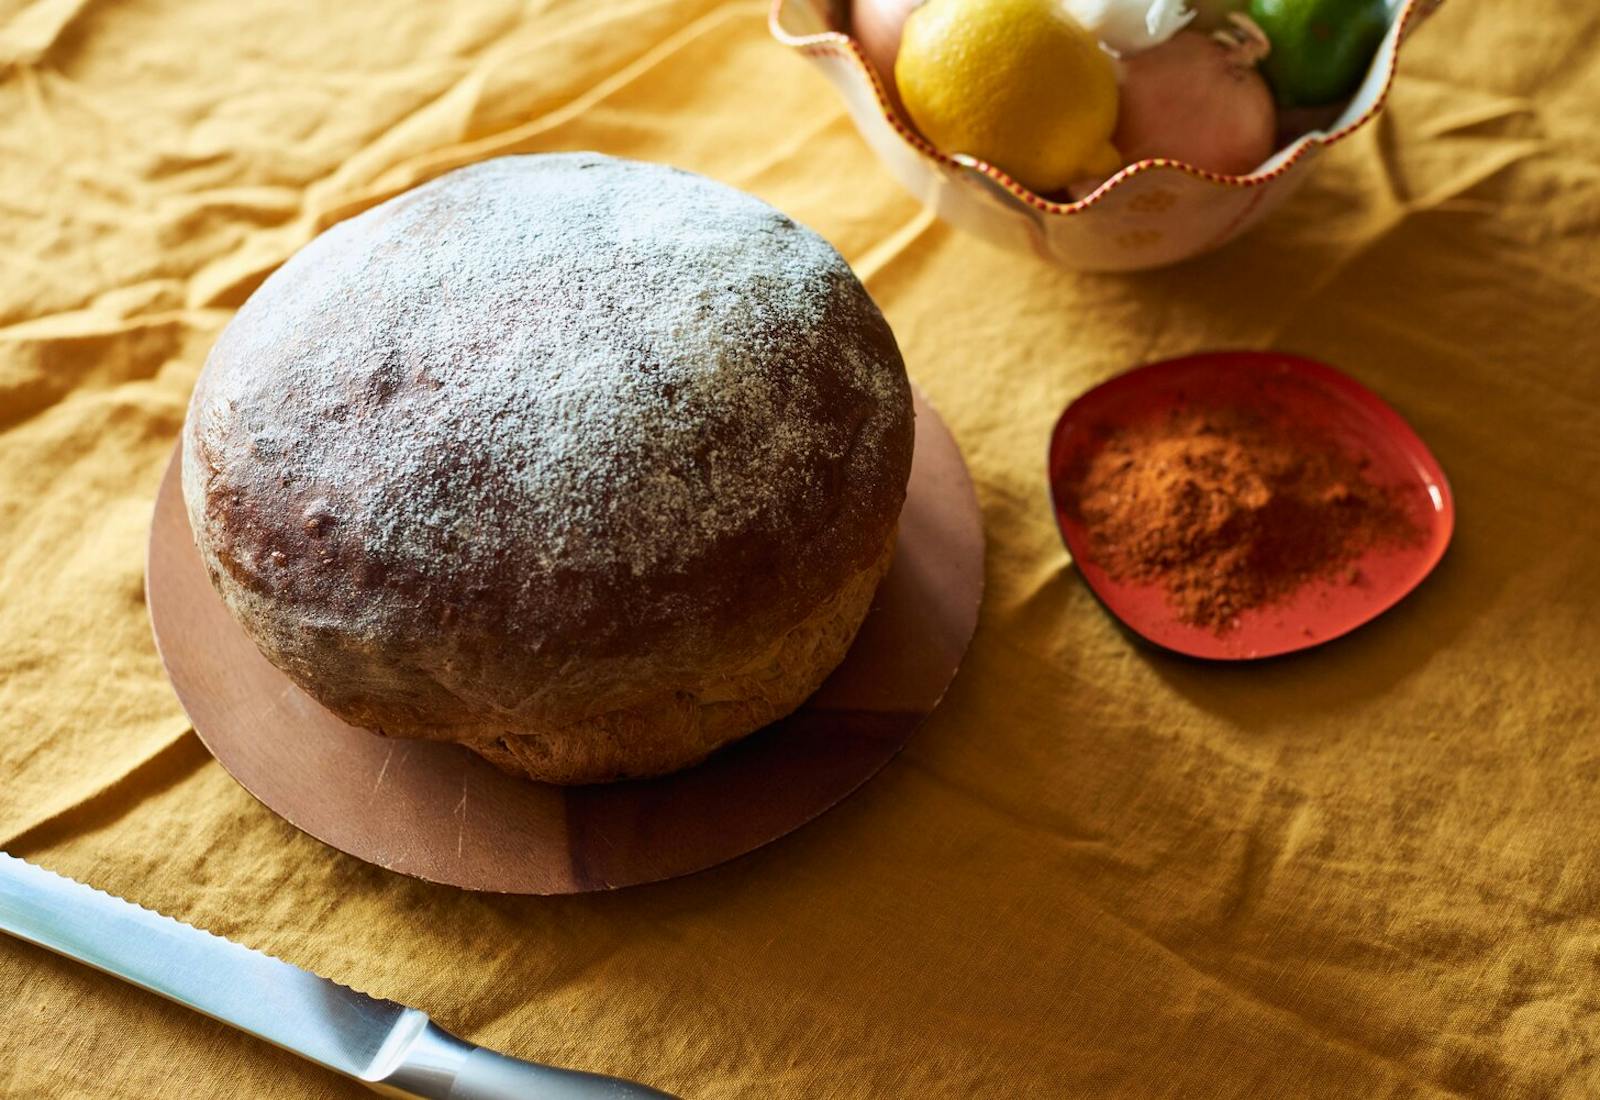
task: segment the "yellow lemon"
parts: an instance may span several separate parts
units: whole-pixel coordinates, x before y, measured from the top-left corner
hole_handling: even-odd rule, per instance
[[[927,139],[945,152],[967,154],[997,166],[1037,193],[1057,192],[1072,182],[1109,175],[1123,164],[1110,139],[1116,124],[1118,91],[1113,63],[1089,32],[1064,11],[1058,0],[929,0],[907,17],[894,75],[908,113]]]

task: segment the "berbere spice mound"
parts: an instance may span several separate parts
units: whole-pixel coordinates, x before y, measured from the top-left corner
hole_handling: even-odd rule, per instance
[[[1374,548],[1411,546],[1423,536],[1405,508],[1405,486],[1376,484],[1368,478],[1369,460],[1345,452],[1334,441],[1261,417],[1230,410],[1179,408],[1159,420],[1113,430],[1081,471],[1071,503],[1088,532],[1095,560],[1115,581],[1162,584],[1180,620],[1224,634],[1236,626],[1241,613],[1281,602],[1310,581],[1361,582],[1353,564]]]

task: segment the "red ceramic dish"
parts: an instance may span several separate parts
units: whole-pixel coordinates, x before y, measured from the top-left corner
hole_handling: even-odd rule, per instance
[[[1052,498],[1063,539],[1086,583],[1105,607],[1135,633],[1159,646],[1194,657],[1229,660],[1265,658],[1311,647],[1354,630],[1396,604],[1432,571],[1444,554],[1454,528],[1454,502],[1446,476],[1429,449],[1399,414],[1369,389],[1325,364],[1278,353],[1232,351],[1207,353],[1147,365],[1117,377],[1082,395],[1064,411],[1053,432],[1049,458]],[[1161,585],[1116,582],[1094,561],[1087,532],[1065,505],[1068,470],[1081,469],[1109,431],[1155,420],[1183,404],[1249,410],[1290,422],[1332,439],[1350,454],[1368,456],[1371,481],[1407,486],[1403,504],[1422,537],[1407,547],[1374,549],[1352,564],[1361,582],[1311,582],[1282,602],[1244,613],[1235,626],[1223,633],[1179,621]]]

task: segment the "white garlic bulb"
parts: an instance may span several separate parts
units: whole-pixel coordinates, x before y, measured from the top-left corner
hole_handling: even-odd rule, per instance
[[[1109,48],[1121,55],[1130,55],[1167,41],[1195,16],[1184,0],[1061,0],[1066,11]]]

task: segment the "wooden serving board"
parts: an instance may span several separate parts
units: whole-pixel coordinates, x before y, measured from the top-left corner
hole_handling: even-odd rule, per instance
[[[565,788],[509,777],[459,745],[385,738],[344,723],[311,699],[262,657],[214,592],[193,543],[182,500],[179,459],[176,451],[159,489],[148,547],[147,595],[156,641],[174,688],[199,736],[225,769],[268,808],[334,848],[393,871],[468,889],[529,894],[577,893],[655,881],[699,871],[766,845],[819,815],[864,783],[893,756],[943,697],[975,629],[983,583],[983,537],[977,500],[959,449],[938,413],[918,394],[915,458],[894,561],[847,660],[799,711],[685,771],[657,779]]]

